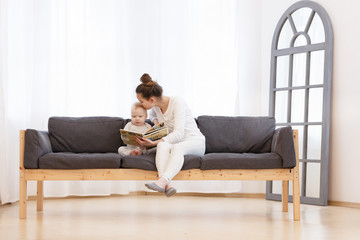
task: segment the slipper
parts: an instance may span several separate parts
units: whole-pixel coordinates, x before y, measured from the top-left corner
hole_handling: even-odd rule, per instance
[[[149,189],[160,192],[164,193],[165,192],[165,188],[162,188],[155,184],[155,182],[151,182],[153,183],[148,183],[144,185]]]
[[[177,191],[175,188],[172,187],[168,188],[165,192],[166,196],[169,197],[170,197],[176,193]]]

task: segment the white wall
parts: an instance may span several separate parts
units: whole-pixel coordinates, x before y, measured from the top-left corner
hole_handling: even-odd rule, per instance
[[[360,103],[360,96],[359,92],[360,86],[360,62],[359,58],[360,54],[360,29],[357,25],[360,21],[360,17],[358,13],[360,6],[360,1],[346,0],[317,0],[316,2],[323,6],[328,13],[333,24],[334,38],[334,61],[331,118],[331,126],[329,172],[329,200],[360,203],[360,188],[357,186],[360,181],[360,158],[358,153],[360,130],[360,111],[356,109],[356,103]],[[262,65],[262,91],[264,96],[263,100],[263,114],[267,114],[270,74],[270,55],[271,43],[274,29],[280,17],[287,8],[297,1],[291,0],[280,0],[272,1],[262,0],[261,13]]]

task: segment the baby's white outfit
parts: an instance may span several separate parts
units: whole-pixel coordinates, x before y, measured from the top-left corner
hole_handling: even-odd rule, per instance
[[[124,130],[135,132],[142,134],[148,131],[151,127],[151,125],[147,123],[141,126],[137,126],[133,124],[131,123],[133,122],[130,122],[125,125]],[[130,155],[131,151],[136,150],[141,150],[143,154],[146,154],[147,151],[140,148],[140,146],[128,145],[127,146],[123,146],[119,147],[118,152],[121,156]]]

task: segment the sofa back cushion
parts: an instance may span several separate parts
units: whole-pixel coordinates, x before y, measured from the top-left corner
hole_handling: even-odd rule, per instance
[[[206,153],[214,153],[218,152],[229,153],[263,153],[271,151],[271,142],[275,127],[275,119],[272,117],[236,117],[214,116],[198,116],[197,123],[200,130],[204,135],[206,139]]]
[[[121,138],[120,129],[124,128],[127,120],[117,117],[82,117],[78,118],[68,117],[50,117],[48,124],[48,128],[51,145],[53,152],[62,152],[85,153],[96,153],[117,152],[117,149],[123,144]]]

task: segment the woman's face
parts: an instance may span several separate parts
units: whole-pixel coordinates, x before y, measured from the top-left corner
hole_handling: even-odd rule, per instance
[[[141,93],[137,93],[137,98],[142,106],[146,109],[149,110],[153,107],[155,106],[155,101],[154,97],[151,97],[148,99],[143,98],[142,94]]]

